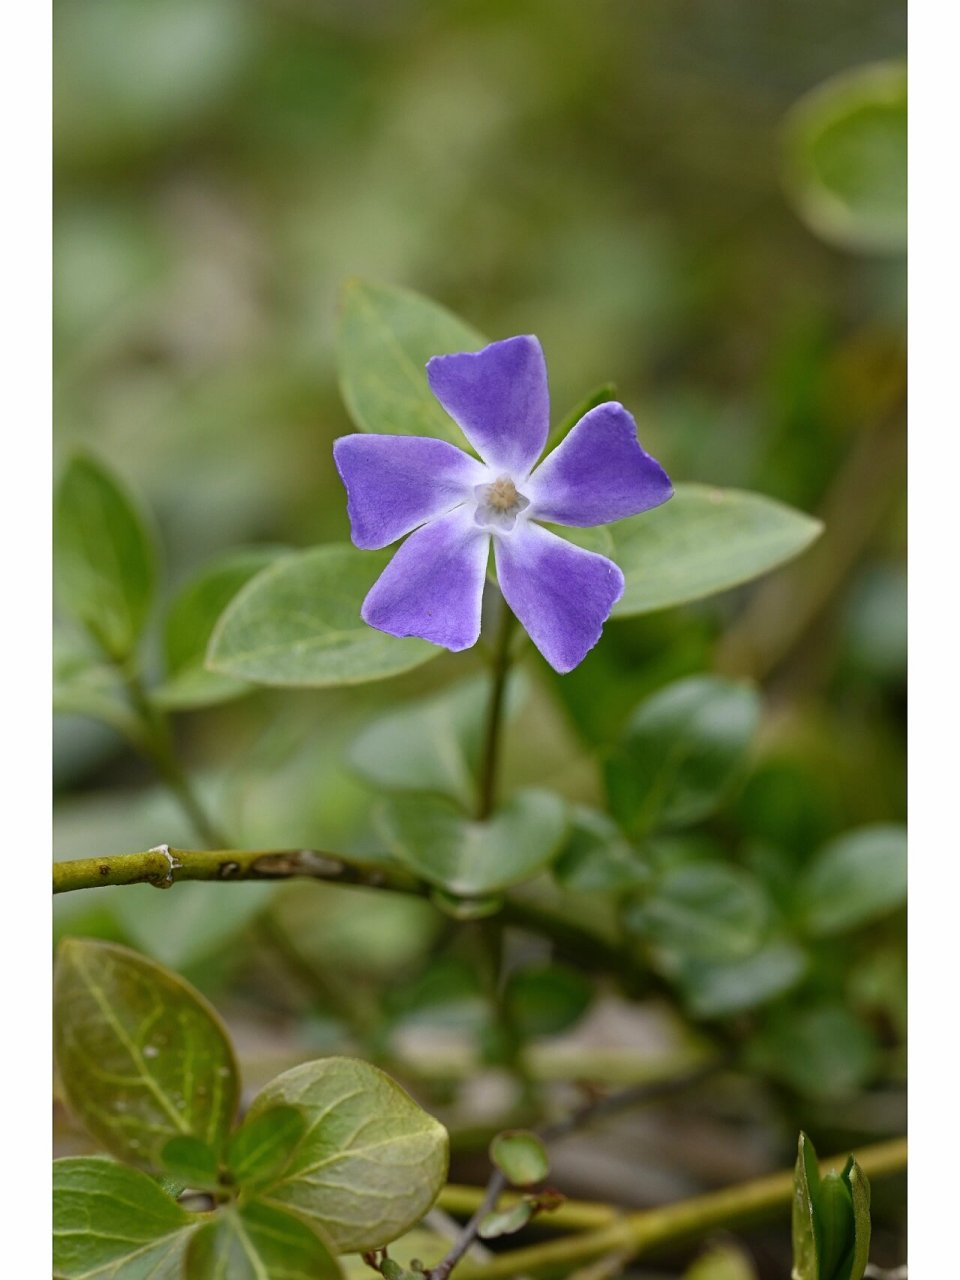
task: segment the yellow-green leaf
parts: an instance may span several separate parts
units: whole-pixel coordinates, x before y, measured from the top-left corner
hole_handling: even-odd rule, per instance
[[[197,1218],[180,1207],[152,1178],[140,1171],[102,1157],[70,1157],[53,1162],[53,1268],[55,1280],[169,1280],[180,1280],[184,1251]]]
[[[823,530],[819,521],[775,500],[744,491],[719,489],[697,484],[678,484],[673,498],[661,507],[611,525],[614,543],[613,557],[625,573],[625,593],[614,609],[613,618],[642,614],[693,601],[728,589],[758,577],[801,553]]]
[[[348,545],[333,544],[289,555],[259,573],[239,591],[220,619],[212,635],[207,655],[207,668],[224,675],[266,685],[304,687],[347,685],[387,678],[420,665],[443,652],[439,647],[418,639],[398,639],[368,626],[359,615],[363,600],[392,553],[360,551]]]
[[[364,1251],[385,1246],[417,1224],[433,1204],[446,1177],[448,1157],[447,1131],[385,1073],[357,1059],[333,1057],[301,1065],[277,1077],[255,1098],[249,1113],[251,1122],[277,1104],[297,1107],[306,1119],[307,1129],[281,1177],[260,1187],[259,1199],[286,1207],[326,1233],[339,1253]]]
[[[440,305],[408,290],[351,279],[342,292],[338,346],[341,391],[348,410],[360,431],[441,437],[467,450],[467,439],[431,393],[424,368],[432,356],[480,349],[488,341],[478,332]]]
[[[67,938],[60,947],[55,980],[54,1044],[65,1098],[82,1123],[108,1150],[130,1163],[156,1171],[163,1169],[160,1153],[170,1138],[190,1134],[219,1151],[236,1109],[238,1084],[232,1048],[218,1016],[202,997],[176,975],[125,947],[89,939]]]

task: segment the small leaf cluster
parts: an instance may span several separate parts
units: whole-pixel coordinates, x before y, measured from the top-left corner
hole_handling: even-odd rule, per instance
[[[340,1277],[339,1254],[382,1248],[416,1224],[432,1204],[447,1174],[447,1132],[381,1070],[354,1059],[333,1057],[303,1064],[275,1078],[256,1096],[240,1125],[234,1126],[240,1083],[229,1038],[216,1014],[196,991],[154,962],[115,944],[70,938],[61,948],[56,975],[56,1050],[62,1089],[68,1104],[92,1135],[115,1157],[69,1157],[54,1162],[55,1277],[66,1280],[101,1274],[120,1280],[146,1274],[190,1280]],[[204,1194],[213,1210],[193,1211],[174,1197],[186,1190]]]
[[[851,1154],[841,1172],[832,1171],[821,1177],[814,1147],[805,1133],[800,1134],[794,1182],[794,1194],[792,1215],[794,1261],[791,1280],[862,1280],[869,1258],[871,1227],[869,1182]]]

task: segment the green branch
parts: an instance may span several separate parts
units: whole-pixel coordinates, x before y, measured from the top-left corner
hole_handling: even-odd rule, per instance
[[[162,845],[148,851],[58,862],[53,864],[53,893],[108,886],[147,883],[165,889],[180,881],[215,881],[274,880],[302,877],[342,884],[409,892],[425,892],[427,888],[398,871],[360,862],[348,862],[336,855],[312,850],[182,850]]]
[[[782,1172],[657,1209],[628,1213],[596,1229],[507,1252],[480,1266],[465,1261],[457,1272],[465,1280],[505,1280],[528,1273],[542,1275],[568,1275],[572,1267],[617,1251],[633,1257],[661,1246],[703,1235],[715,1229],[741,1225],[789,1207],[793,1194],[793,1170]],[[907,1163],[906,1139],[895,1139],[858,1150],[857,1161],[868,1178],[877,1179],[903,1172]],[[585,1222],[599,1214],[599,1206],[573,1204],[569,1206],[569,1214]],[[846,1157],[842,1155],[820,1162],[823,1172],[842,1167]],[[462,1209],[467,1207],[464,1189],[457,1188],[456,1205]]]

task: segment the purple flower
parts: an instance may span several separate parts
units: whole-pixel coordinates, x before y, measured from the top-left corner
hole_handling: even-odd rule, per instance
[[[570,672],[598,641],[604,623],[625,588],[622,570],[606,557],[582,549],[542,527],[541,521],[585,528],[641,513],[666,501],[674,492],[665,471],[639,446],[634,418],[617,402],[605,402],[586,413],[551,454],[535,467],[549,434],[549,398],[545,359],[538,339],[520,335],[491,344],[480,351],[433,357],[426,365],[430,388],[483,461],[440,439],[355,433],[334,442],[334,458],[347,492],[353,542],[361,549],[380,549],[409,534],[366,597],[360,614],[369,625],[397,637],[418,637],[455,651],[472,647],[480,635],[482,594],[492,538],[499,584],[506,601],[546,660],[559,672]]]

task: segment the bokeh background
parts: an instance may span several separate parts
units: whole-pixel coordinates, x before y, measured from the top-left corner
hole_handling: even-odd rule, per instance
[[[55,258],[56,444],[62,456],[80,444],[102,454],[152,509],[164,549],[168,594],[216,551],[263,541],[297,547],[348,536],[344,500],[330,457],[333,438],[352,429],[335,385],[336,296],[352,275],[413,287],[457,311],[492,338],[533,331],[545,344],[557,416],[607,380],[638,418],[641,440],[675,478],[757,489],[826,518],[826,535],[806,558],[762,583],[702,604],[609,627],[604,643],[572,677],[539,680],[507,765],[589,800],[597,792],[595,750],[640,695],[686,673],[712,669],[760,680],[768,707],[755,768],[715,834],[740,850],[776,847],[788,869],[833,835],[861,825],[904,819],[904,259],[895,246],[855,245],[818,233],[784,182],[785,119],[798,99],[834,74],[904,54],[905,26],[900,0],[170,0],[57,0],[55,7]],[[388,1011],[400,1034],[426,1024],[461,1042],[474,1008],[454,979],[416,999],[389,996],[393,974],[416,974],[424,940],[444,927],[422,903],[385,908],[340,890],[285,895],[265,886],[180,886],[174,897],[147,889],[103,891],[60,905],[57,927],[121,937],[185,972],[229,1012],[247,1053],[247,1079],[343,1041],[343,991],[315,987],[325,957],[357,956],[350,997]],[[444,657],[423,672],[348,694],[267,694],[179,720],[182,749],[238,842],[364,848],[371,799],[343,761],[344,745],[374,709],[463,672]],[[642,1121],[630,1198],[661,1199],[780,1164],[800,1119],[830,1142],[896,1132],[902,1123],[902,927],[899,919],[872,938],[859,992],[849,995],[872,1039],[848,1097],[803,1104],[777,1097],[731,1118],[714,1110]],[[61,857],[191,841],[183,821],[119,738],[91,720],[62,716],[56,732],[56,841]],[[670,1043],[661,1020],[610,1004],[590,1033],[616,1046]],[[624,1167],[616,1136],[578,1165],[582,1193],[623,1188]],[[897,1261],[898,1210],[881,1199],[880,1249]],[[278,936],[298,937],[311,963],[298,975],[276,955]],[[62,1120],[65,1148],[84,1141]],[[758,1254],[780,1262],[773,1237]]]

